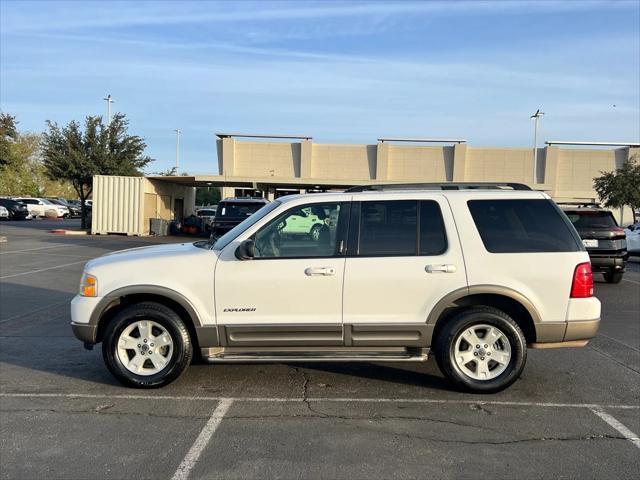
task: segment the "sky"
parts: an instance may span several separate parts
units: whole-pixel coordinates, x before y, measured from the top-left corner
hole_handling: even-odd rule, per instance
[[[529,117],[539,108],[546,113],[540,123],[540,140],[640,141],[640,1],[524,1],[318,2],[108,1],[32,1],[0,0],[0,109],[17,117],[21,130],[43,131],[47,120],[65,123],[92,115],[106,115],[105,95],[114,97],[113,110],[127,114],[131,132],[146,139],[147,153],[155,160],[146,171],[164,171],[175,164],[175,129],[181,129],[180,170],[192,173],[218,173],[214,132],[228,132],[309,135],[318,143],[375,143],[380,136],[466,138],[470,145],[526,147],[533,144],[533,124]]]

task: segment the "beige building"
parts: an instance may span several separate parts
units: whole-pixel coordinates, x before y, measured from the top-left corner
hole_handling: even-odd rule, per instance
[[[640,160],[640,143],[547,142],[545,147],[538,149],[535,170],[532,148],[502,148],[474,147],[459,139],[380,139],[374,144],[317,144],[309,137],[221,134],[217,143],[219,175],[138,177],[94,176],[93,198],[94,202],[92,233],[124,233],[136,235],[149,235],[151,219],[171,220],[194,214],[195,186],[222,187],[223,197],[261,195],[270,199],[292,193],[340,190],[353,186],[386,183],[449,182],[514,182],[527,184],[535,189],[548,192],[556,201],[597,201],[592,179],[604,171],[611,171],[621,166],[624,161],[635,156]],[[628,223],[631,219],[631,212],[627,208],[622,221]]]
[[[593,201],[598,199],[593,187],[593,178],[605,171],[611,171],[621,166],[625,160],[636,155],[640,160],[640,143],[576,142],[547,142],[545,147],[538,149],[535,176],[533,148],[505,148],[475,147],[467,144],[465,140],[381,139],[375,144],[315,144],[311,137],[297,137],[221,134],[217,143],[219,176],[197,177],[209,184],[223,186],[223,197],[241,195],[253,190],[261,191],[269,198],[290,192],[340,189],[351,186],[381,183],[425,182],[519,182],[547,192],[558,201]]]

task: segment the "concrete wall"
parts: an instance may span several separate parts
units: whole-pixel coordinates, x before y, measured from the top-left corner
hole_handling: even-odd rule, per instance
[[[375,178],[376,162],[376,145],[346,145],[314,144],[312,149],[311,160],[310,177],[319,179],[332,178],[337,179],[360,180],[370,180]]]
[[[546,191],[559,200],[598,200],[592,185],[593,178],[600,175],[602,171],[612,171],[634,155],[640,156],[639,148],[593,149],[550,146],[538,149],[537,166],[534,178],[532,148],[502,148],[476,147],[465,144],[456,144],[452,146],[436,146],[425,144],[400,144],[380,142],[374,145],[354,145],[318,144],[308,140],[294,142],[280,141],[270,142],[237,140],[233,138],[218,140],[218,161],[221,174],[226,180],[241,179],[255,179],[265,184],[277,187],[279,183],[290,187],[300,182],[301,189],[313,184],[324,186],[392,182],[480,182],[493,181],[525,183],[537,189]],[[224,187],[224,195],[233,195],[233,187]]]

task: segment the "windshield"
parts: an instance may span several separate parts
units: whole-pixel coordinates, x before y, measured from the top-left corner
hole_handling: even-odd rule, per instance
[[[217,216],[221,217],[236,218],[244,218],[249,216],[256,212],[265,205],[263,202],[255,203],[252,202],[232,203],[221,202],[218,207],[217,212]]]
[[[575,211],[573,212],[565,212],[567,216],[573,224],[576,229],[603,228],[610,228],[617,227],[617,224],[611,213],[607,211],[581,211],[579,212]]]
[[[254,214],[243,221],[218,239],[213,246],[213,250],[221,250],[242,233],[267,215],[279,206],[282,203],[278,201],[274,201],[265,205]]]

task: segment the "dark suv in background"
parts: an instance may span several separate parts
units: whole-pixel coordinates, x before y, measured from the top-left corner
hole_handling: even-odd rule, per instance
[[[20,202],[10,199],[4,198],[0,198],[0,205],[5,207],[9,213],[9,220],[24,220],[29,214],[28,207],[24,203]]]
[[[216,239],[223,235],[268,203],[266,199],[262,198],[244,197],[236,198],[227,198],[218,203],[215,217],[211,225],[211,238]]]
[[[611,212],[601,208],[594,204],[586,205],[561,205],[561,207],[578,232],[589,255],[593,272],[603,273],[605,281],[609,283],[619,283],[622,279],[626,264],[629,256],[626,243],[626,235],[624,229],[619,227]]]

